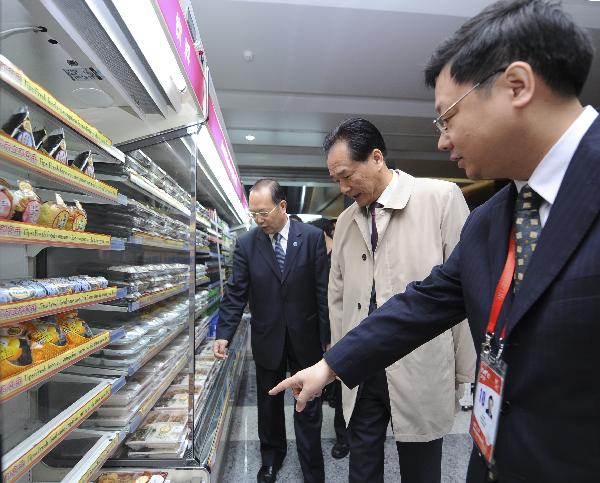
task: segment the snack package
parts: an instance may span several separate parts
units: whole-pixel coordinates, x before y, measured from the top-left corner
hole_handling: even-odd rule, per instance
[[[83,208],[79,201],[75,200],[75,206],[68,206],[69,213],[69,217],[65,226],[66,229],[76,231],[85,231],[87,223],[87,213]]]
[[[46,202],[41,207],[38,222],[38,224],[54,228],[63,229],[67,224],[70,214],[69,210],[59,194],[56,194],[56,202]]]
[[[81,344],[94,335],[86,322],[79,318],[77,311],[74,311],[65,313],[58,314],[54,317],[60,329],[64,332],[68,344],[72,346]]]
[[[96,481],[96,483],[163,483],[167,481],[168,472],[154,472],[146,471],[142,473],[138,472],[124,473],[125,472],[106,473],[102,474]]]
[[[4,303],[17,302],[28,300],[36,297],[36,291],[34,288],[22,285],[18,285],[17,282],[3,282],[0,286],[0,303]]]
[[[12,219],[18,221],[22,221],[27,223],[36,224],[39,220],[41,208],[41,201],[34,191],[30,183],[26,181],[19,181],[18,184],[19,189],[12,192],[13,214]]]
[[[33,320],[23,324],[27,331],[27,338],[30,340],[32,360],[35,364],[49,359],[55,357],[65,350],[67,342],[66,336],[60,327],[55,323],[47,321]]]
[[[22,106],[17,113],[13,114],[7,122],[3,125],[2,129],[11,137],[23,144],[30,147],[34,148],[34,141],[29,111],[27,106]]]
[[[0,328],[0,379],[5,379],[25,370],[32,362],[30,345],[27,339],[25,329],[20,325],[16,325],[10,327]]]
[[[34,146],[35,150],[40,149],[40,148],[42,144],[47,138],[47,134],[46,130],[42,128],[33,132]]]
[[[64,132],[63,128],[58,128],[50,133],[42,144],[41,149],[49,155],[61,163],[67,165],[68,163],[68,157]]]
[[[13,194],[11,190],[7,181],[3,179],[0,179],[0,220],[8,220],[12,218],[14,212],[13,207]]]
[[[92,152],[89,150],[81,153],[73,160],[69,160],[69,165],[74,167],[91,177],[95,177],[94,167],[92,155]]]

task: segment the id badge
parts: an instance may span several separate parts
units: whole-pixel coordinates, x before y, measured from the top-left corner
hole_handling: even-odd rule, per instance
[[[506,370],[506,365],[504,361],[491,359],[487,353],[481,353],[480,362],[470,427],[470,434],[478,448],[488,464],[492,465],[503,393]]]

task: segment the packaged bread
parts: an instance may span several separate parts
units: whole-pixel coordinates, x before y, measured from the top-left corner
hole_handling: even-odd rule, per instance
[[[31,352],[29,343],[21,326],[17,326],[9,327],[0,329],[0,379],[5,379],[21,372],[27,368],[32,362]]]
[[[46,130],[42,128],[33,132],[34,148],[39,150],[42,144],[47,138],[47,134]]]
[[[13,195],[11,190],[7,181],[3,179],[0,179],[0,220],[8,220],[12,218],[13,214]]]
[[[77,310],[65,313],[57,314],[54,318],[59,327],[64,332],[68,345],[78,345],[93,337],[93,333],[85,321],[82,320],[78,315]]]
[[[56,160],[66,165],[68,164],[68,157],[65,137],[63,128],[58,128],[50,133],[41,145],[41,149]]]
[[[3,282],[0,285],[0,303],[5,303],[25,301],[36,297],[36,292],[34,288],[23,285],[17,282]]]
[[[76,231],[85,231],[87,223],[87,213],[83,208],[79,201],[75,200],[75,206],[68,206],[69,213],[69,217],[65,226],[66,229]]]
[[[18,190],[13,191],[12,196],[13,213],[12,220],[21,221],[28,223],[35,224],[39,221],[41,206],[41,201],[34,191],[30,183],[26,181],[18,181]]]
[[[78,169],[82,172],[86,174],[91,177],[95,177],[93,160],[92,156],[92,152],[89,150],[81,153],[73,160],[69,160],[69,165]]]
[[[41,207],[38,222],[39,225],[48,226],[54,228],[63,229],[67,224],[70,214],[69,210],[59,194],[56,194],[56,202],[46,202]]]
[[[67,340],[65,335],[61,328],[55,323],[47,321],[33,320],[24,324],[27,331],[27,337],[31,346],[31,355],[33,363],[38,363],[49,359],[55,357],[61,353],[66,349]]]
[[[7,122],[3,125],[2,129],[11,137],[23,144],[30,147],[34,148],[34,141],[30,117],[29,111],[27,106],[22,106],[17,113],[13,114]]]

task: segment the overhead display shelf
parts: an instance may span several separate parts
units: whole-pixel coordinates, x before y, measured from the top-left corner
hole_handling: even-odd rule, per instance
[[[84,394],[75,402],[45,424],[38,430],[23,440],[16,446],[2,456],[2,473],[3,481],[10,483],[15,482],[35,465],[70,433],[74,430],[98,408],[107,399],[124,385],[125,381],[123,377],[114,380],[83,378],[78,376],[64,375],[60,374],[60,379],[54,378],[65,386],[80,381],[93,382],[97,383],[93,388]]]
[[[96,352],[107,345],[124,336],[124,330],[120,328],[112,331],[106,331],[93,337],[84,343],[67,350],[59,355],[55,357],[39,363],[26,370],[11,377],[0,379],[0,403],[8,400],[55,375],[57,373],[69,367],[84,358]]]
[[[89,176],[77,169],[64,164],[53,158],[20,143],[0,131],[0,159],[7,165],[2,167],[2,170],[9,169],[14,171],[17,176],[29,179],[42,186],[47,179],[51,179],[67,190],[72,189],[81,191],[85,193],[116,204],[127,205],[127,197],[119,193],[116,188]]]
[[[31,244],[72,248],[112,250],[124,250],[124,242],[122,239],[100,234],[60,229],[36,225],[15,221],[0,220],[0,243]]]
[[[134,312],[144,307],[155,304],[189,289],[189,285],[185,283],[170,288],[145,295],[139,298],[138,300],[130,302],[126,305],[113,305],[99,303],[86,308],[90,310],[95,310],[115,312]]]
[[[27,300],[25,301],[0,304],[0,327],[7,326],[44,316],[65,312],[103,302],[107,302],[121,298],[126,295],[126,290],[115,287],[108,287],[108,288],[62,295]]]
[[[118,149],[113,146],[111,140],[85,121],[73,111],[61,103],[43,88],[39,85],[29,79],[23,72],[5,57],[0,54],[0,79],[12,88],[32,101],[62,123],[69,127],[88,140],[103,151],[112,157],[122,162],[125,160],[124,154]]]

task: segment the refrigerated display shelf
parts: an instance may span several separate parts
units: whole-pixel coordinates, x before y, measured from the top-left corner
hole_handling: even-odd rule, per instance
[[[205,313],[210,309],[218,302],[220,301],[220,296],[219,296],[208,302],[200,308],[195,310],[195,319],[198,319],[201,315]]]
[[[207,290],[211,290],[212,289],[220,286],[221,282],[220,280],[217,280],[213,282],[206,287]]]
[[[86,308],[89,310],[94,310],[116,312],[134,312],[144,307],[155,304],[185,291],[189,288],[188,284],[181,284],[170,288],[145,295],[139,298],[138,300],[130,302],[126,305],[114,305],[99,303]]]
[[[182,240],[171,239],[171,238],[155,236],[147,234],[140,233],[130,236],[127,240],[128,244],[145,246],[159,248],[182,251],[189,251],[189,244]]]
[[[71,366],[80,360],[94,353],[118,339],[124,336],[125,332],[122,328],[111,331],[106,331],[93,337],[89,340],[82,344],[67,350],[61,354],[48,360],[41,362],[22,372],[8,378],[2,378],[0,381],[0,403],[7,401],[36,385],[48,379],[57,373]]]
[[[219,258],[219,254],[211,251],[212,252],[196,252],[196,255],[217,259]]]
[[[196,281],[196,286],[199,286],[204,285],[210,282],[210,278],[206,276],[199,278]]]
[[[7,483],[15,482],[35,465],[96,410],[109,397],[120,389],[125,383],[124,376],[115,380],[93,379],[95,381],[99,381],[97,385],[23,441],[2,456],[2,479]]]
[[[20,302],[13,302],[4,304],[0,304],[0,327],[7,326],[48,315],[53,315],[59,313],[90,306],[103,302],[111,301],[122,298],[126,295],[126,289],[119,289],[116,287],[108,287],[108,288],[70,294],[33,299]]]
[[[110,202],[116,204],[127,205],[127,197],[122,194],[115,188],[97,179],[93,178],[70,166],[65,165],[41,152],[24,145],[11,138],[4,133],[0,132],[0,157],[3,161],[2,171],[8,171],[15,176],[21,179],[29,179],[37,186],[44,187],[49,178],[60,186],[60,190],[71,188],[99,198],[101,202]]]
[[[91,142],[98,148],[111,157],[121,162],[125,162],[125,156],[121,151],[113,146],[111,140],[85,121],[70,109],[62,104],[42,87],[28,78],[22,71],[5,57],[0,54],[0,79],[17,92],[33,102],[63,124],[67,126]]]
[[[74,248],[108,250],[124,250],[125,246],[123,239],[113,237],[106,235],[87,232],[78,232],[70,230],[58,229],[15,221],[0,220],[0,243],[12,243],[24,245],[34,244],[36,245]]]

